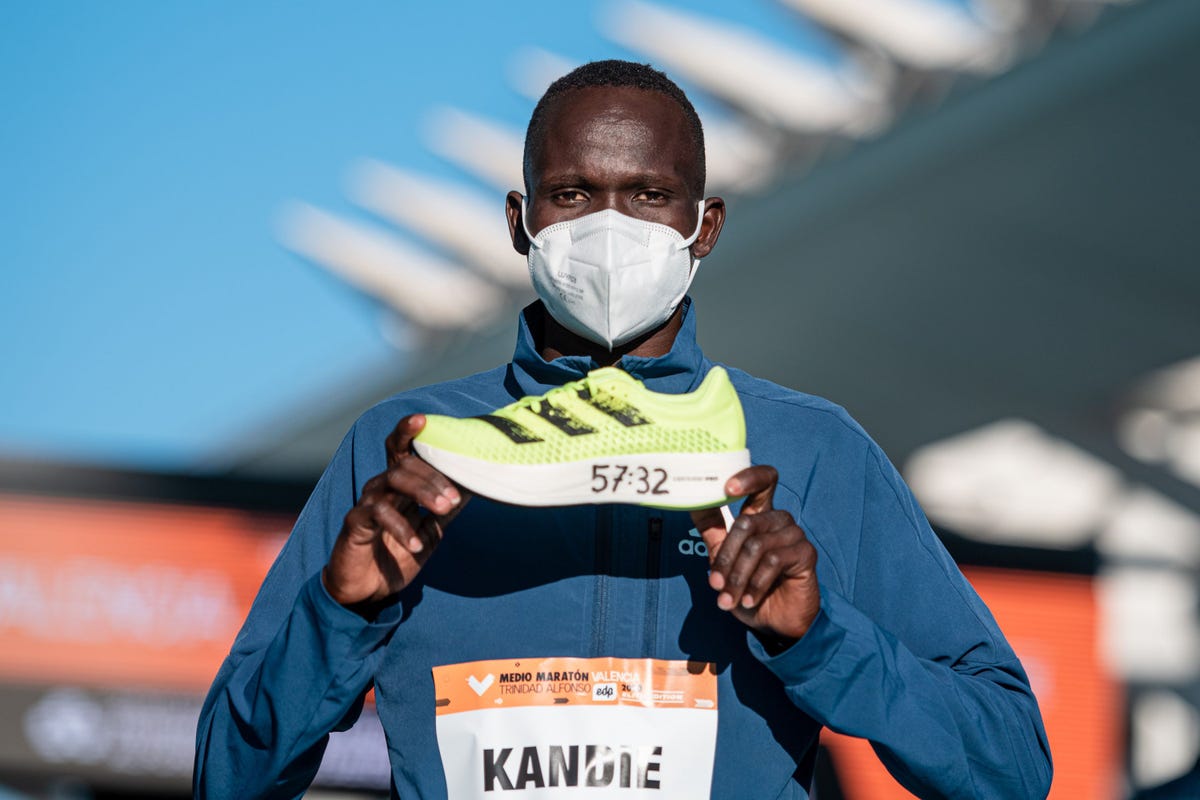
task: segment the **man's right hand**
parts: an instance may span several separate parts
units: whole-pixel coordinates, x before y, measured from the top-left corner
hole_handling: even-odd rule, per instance
[[[347,514],[322,578],[327,591],[338,602],[368,617],[372,616],[380,603],[410,583],[438,545],[446,525],[461,511],[468,499],[450,480],[411,452],[411,440],[425,426],[425,417],[419,413],[402,418],[386,441],[388,470],[367,481],[358,502]]]

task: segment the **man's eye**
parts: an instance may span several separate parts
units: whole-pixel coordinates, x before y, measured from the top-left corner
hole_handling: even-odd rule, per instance
[[[640,192],[639,192],[636,199],[645,202],[651,202],[655,203],[665,201],[667,196],[662,192],[653,190],[645,190]]]
[[[556,192],[553,197],[556,201],[568,203],[580,202],[585,199],[583,192],[576,190],[566,190],[564,191]]]

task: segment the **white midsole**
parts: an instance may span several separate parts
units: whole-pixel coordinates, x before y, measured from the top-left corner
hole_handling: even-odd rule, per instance
[[[736,473],[750,465],[749,450],[705,454],[667,453],[610,456],[557,464],[499,464],[436,448],[417,440],[412,443],[417,454],[452,480],[473,492],[499,501],[525,506],[555,506],[604,503],[624,503],[676,509],[700,508],[726,503],[725,482]]]

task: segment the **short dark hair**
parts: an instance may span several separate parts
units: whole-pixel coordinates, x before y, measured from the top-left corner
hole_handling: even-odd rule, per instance
[[[530,191],[533,154],[540,151],[545,137],[546,118],[553,101],[565,94],[575,90],[600,87],[628,87],[658,92],[675,101],[684,113],[696,154],[698,184],[691,187],[699,197],[703,195],[706,173],[704,137],[701,121],[691,102],[681,88],[664,73],[647,64],[614,59],[586,63],[554,81],[546,90],[532,112],[525,138],[523,158],[523,171],[526,193]]]

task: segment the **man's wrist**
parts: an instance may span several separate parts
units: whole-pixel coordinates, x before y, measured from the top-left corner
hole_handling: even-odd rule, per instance
[[[782,653],[797,643],[799,639],[785,636],[781,636],[772,632],[752,629],[752,632],[769,656],[773,657]]]
[[[384,608],[388,605],[390,598],[377,599],[369,598],[359,601],[346,602],[342,599],[336,587],[331,586],[328,573],[328,566],[321,572],[321,581],[326,592],[330,598],[346,609],[360,616],[368,622],[374,622]]]

